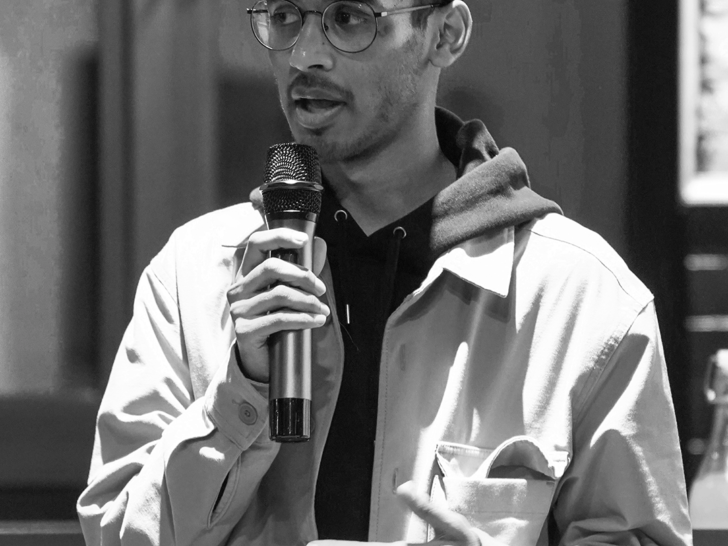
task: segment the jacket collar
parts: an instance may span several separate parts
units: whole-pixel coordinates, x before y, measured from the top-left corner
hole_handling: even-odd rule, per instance
[[[447,270],[458,277],[482,289],[487,290],[503,298],[508,297],[514,263],[515,247],[515,228],[511,226],[498,231],[482,235],[466,241],[452,248],[437,259],[423,284],[423,288],[435,280],[443,270]]]

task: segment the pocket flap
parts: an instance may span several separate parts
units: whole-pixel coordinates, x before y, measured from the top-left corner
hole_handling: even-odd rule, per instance
[[[536,439],[526,436],[515,436],[505,441],[494,449],[489,449],[444,442],[438,443],[436,456],[439,467],[444,477],[457,477],[477,479],[496,478],[515,478],[538,477],[549,480],[557,480],[561,478],[569,462],[569,452],[544,449]]]
[[[507,440],[497,447],[489,456],[482,468],[482,478],[497,477],[521,477],[512,473],[524,468],[537,473],[548,479],[557,480],[561,478],[569,461],[568,453],[559,451],[545,450],[536,439],[526,436],[517,436]]]
[[[477,473],[493,451],[492,449],[485,449],[467,445],[444,442],[439,442],[436,447],[436,457],[438,465],[443,476],[457,476],[465,478],[473,477]]]

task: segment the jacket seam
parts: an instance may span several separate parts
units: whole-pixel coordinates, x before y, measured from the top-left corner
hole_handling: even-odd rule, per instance
[[[592,257],[600,263],[604,269],[612,275],[624,293],[630,297],[635,303],[645,306],[655,298],[650,291],[645,287],[650,297],[647,302],[643,302],[634,295],[632,290],[630,290],[626,287],[621,278],[614,269],[607,264],[597,255],[591,251],[573,242],[535,231],[532,226],[530,227],[526,227],[523,229],[537,236],[570,246],[581,251],[585,254]]]
[[[178,298],[174,295],[172,293],[165,283],[159,275],[154,269],[153,265],[150,263],[148,267],[149,272],[158,282],[162,287],[167,294],[174,302],[177,308],[179,306],[178,302]]]
[[[574,418],[574,429],[575,431],[587,406],[586,401],[590,399],[600,380],[606,369],[609,368],[612,361],[619,348],[626,340],[635,322],[651,303],[651,299],[637,312],[628,324],[619,338],[618,342],[612,344],[608,344],[600,356],[605,356],[599,359],[603,364],[594,368],[589,374],[587,378],[585,387],[578,404],[579,408],[576,412]]]

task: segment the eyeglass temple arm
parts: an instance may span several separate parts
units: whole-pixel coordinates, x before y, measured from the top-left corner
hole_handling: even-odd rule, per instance
[[[417,11],[425,9],[437,8],[442,7],[450,3],[451,2],[441,2],[443,3],[429,4],[418,6],[412,7],[393,10],[380,12],[374,12],[375,17],[386,17],[392,15],[401,13],[405,13]]]

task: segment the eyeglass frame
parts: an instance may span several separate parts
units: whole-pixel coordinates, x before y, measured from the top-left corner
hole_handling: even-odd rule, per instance
[[[357,0],[336,0],[328,5],[323,11],[313,10],[303,10],[291,0],[283,0],[296,8],[301,17],[301,27],[295,40],[290,46],[280,49],[275,49],[263,43],[255,29],[253,18],[254,14],[268,12],[264,10],[246,7],[246,11],[250,17],[251,29],[257,41],[265,48],[272,51],[284,51],[295,46],[299,39],[306,20],[306,16],[310,13],[321,15],[321,27],[323,33],[330,45],[340,52],[353,54],[360,53],[368,49],[375,42],[378,35],[378,23],[379,19],[393,15],[413,12],[428,9],[436,9],[450,4],[453,0],[444,0],[438,3],[428,4],[406,8],[378,12],[368,3]],[[329,8],[338,3],[346,1],[358,2],[365,5],[373,12],[375,23],[375,31],[372,40],[365,48],[355,51],[347,51],[336,46],[329,37],[324,24],[324,15]]]

